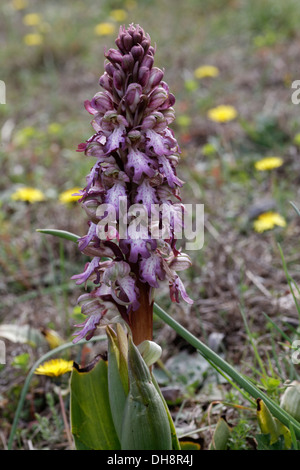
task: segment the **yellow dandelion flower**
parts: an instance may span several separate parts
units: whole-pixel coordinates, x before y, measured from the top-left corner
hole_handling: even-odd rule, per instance
[[[26,0],[13,0],[12,3],[12,5],[13,9],[17,10],[21,10],[26,8],[27,6],[28,5]]]
[[[233,106],[227,105],[221,105],[216,107],[209,110],[207,114],[208,118],[213,121],[216,122],[223,123],[228,122],[235,119],[237,116],[237,111]]]
[[[100,23],[97,25],[96,26],[94,30],[96,35],[103,36],[105,36],[113,34],[115,31],[115,25],[111,23],[106,22],[104,23]]]
[[[262,171],[271,170],[279,167],[283,165],[284,162],[282,158],[274,156],[273,157],[271,156],[272,157],[267,157],[260,160],[255,163],[255,166],[256,170]]]
[[[59,358],[60,359],[56,359],[50,360],[41,365],[36,368],[35,373],[35,374],[40,375],[46,375],[52,377],[57,377],[73,370],[73,361],[69,361]]]
[[[255,232],[261,233],[265,231],[273,229],[276,226],[284,227],[286,226],[286,222],[284,218],[279,214],[275,212],[270,211],[260,214],[253,224]]]
[[[60,194],[59,199],[60,202],[66,204],[76,201],[81,197],[80,195],[76,195],[74,194],[79,192],[81,188],[77,187],[75,187],[65,191]]]
[[[31,33],[33,34],[28,34],[23,37],[23,40],[26,45],[31,46],[37,46],[42,44],[43,42],[43,36],[37,33]]]
[[[195,78],[200,79],[208,77],[215,77],[219,75],[219,70],[217,67],[210,65],[205,65],[198,67],[194,72],[194,74]]]
[[[23,18],[23,23],[27,26],[35,26],[40,24],[41,22],[41,17],[39,14],[35,13],[28,13],[30,14],[26,14]]]
[[[39,189],[28,187],[22,187],[17,190],[11,195],[11,199],[15,201],[23,201],[31,203],[40,202],[45,200],[45,196]]]
[[[127,12],[125,10],[121,9],[115,9],[110,12],[110,16],[117,22],[119,22],[121,23],[126,20],[127,16]]]

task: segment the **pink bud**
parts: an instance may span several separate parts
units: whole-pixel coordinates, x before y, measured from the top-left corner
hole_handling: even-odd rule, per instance
[[[126,51],[130,51],[132,47],[133,43],[133,39],[131,35],[127,33],[123,35],[122,35],[121,39],[123,44],[123,46]]]
[[[144,66],[149,68],[150,70],[152,67],[154,62],[154,58],[150,55],[146,54],[148,55],[145,55],[141,63],[141,66]]]
[[[108,62],[105,66],[105,70],[110,77],[114,77],[113,76],[115,69],[115,68],[112,63]]]
[[[163,77],[164,73],[162,70],[156,67],[153,67],[150,72],[149,83],[149,87],[153,88],[158,85],[161,81]]]
[[[136,83],[133,83],[128,86],[125,96],[125,102],[126,104],[129,108],[132,113],[134,113],[138,104],[140,100],[140,97],[142,93],[142,86]]]
[[[108,94],[109,93],[103,92],[98,92],[94,97],[91,102],[91,106],[96,110],[99,112],[104,114],[107,111],[113,109],[113,105],[112,100]]]
[[[131,53],[124,55],[122,59],[122,69],[126,72],[131,72],[134,65],[134,59]]]
[[[115,63],[121,64],[122,60],[122,54],[118,51],[114,49],[109,49],[107,53],[105,55],[108,60],[110,60],[110,62]]]
[[[105,90],[110,91],[112,86],[113,81],[112,80],[106,72],[100,77],[99,82],[100,86],[104,88]]]
[[[148,67],[144,67],[144,66],[139,68],[138,77],[138,81],[142,87],[145,87],[147,85],[150,74]]]
[[[133,57],[135,61],[137,61],[141,62],[142,59],[144,55],[144,51],[143,47],[139,44],[137,45],[132,47],[131,52]]]
[[[113,85],[117,91],[120,97],[121,96],[123,95],[123,79],[122,75],[120,71],[115,71],[113,78]]]
[[[161,87],[157,87],[152,93],[150,99],[149,105],[147,106],[152,109],[156,109],[163,105],[164,102],[168,99],[168,95],[165,89]]]

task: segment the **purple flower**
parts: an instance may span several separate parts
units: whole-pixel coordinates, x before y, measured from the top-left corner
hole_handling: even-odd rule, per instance
[[[190,266],[189,258],[176,249],[176,230],[182,226],[179,188],[184,184],[177,176],[176,171],[180,150],[173,132],[169,127],[175,117],[173,106],[175,100],[163,78],[165,72],[154,66],[155,48],[151,46],[150,38],[138,24],[127,27],[121,26],[116,42],[117,49],[110,48],[105,54],[106,60],[103,74],[98,81],[103,90],[96,93],[94,97],[84,103],[86,109],[92,116],[92,125],[95,132],[87,141],[78,145],[78,151],[96,160],[87,178],[85,187],[81,192],[81,203],[89,218],[89,231],[78,242],[79,249],[93,259],[85,266],[83,273],[73,276],[77,284],[85,284],[87,290],[89,282],[93,281],[94,289],[80,297],[83,312],[87,317],[86,321],[77,326],[82,329],[75,340],[92,337],[98,326],[114,320],[115,315],[120,315],[128,322],[130,314],[140,308],[141,290],[146,286],[149,293],[155,288],[159,288],[162,282],[169,282],[171,300],[178,303],[180,296],[188,303],[192,303],[177,272]],[[129,228],[125,230],[125,238],[120,236],[121,222],[128,218],[128,222],[139,222],[138,212],[121,213],[119,203],[122,199],[129,206],[142,205],[147,216],[157,214],[157,219],[147,226],[141,238],[133,237]],[[168,233],[157,237],[153,236],[154,231],[158,233],[164,221],[157,208],[164,204],[171,215]],[[111,230],[104,241],[97,230],[100,220],[106,224],[104,228]],[[105,218],[108,214],[116,226],[115,232]],[[101,207],[108,209],[99,216]]]

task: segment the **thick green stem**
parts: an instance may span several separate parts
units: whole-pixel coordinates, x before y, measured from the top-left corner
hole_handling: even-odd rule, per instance
[[[137,285],[139,289],[140,295],[139,299],[140,305],[139,309],[133,312],[131,312],[129,316],[130,320],[130,326],[132,334],[134,344],[137,345],[146,340],[152,341],[153,337],[153,301],[151,304],[149,301],[149,287],[145,284],[137,280]]]

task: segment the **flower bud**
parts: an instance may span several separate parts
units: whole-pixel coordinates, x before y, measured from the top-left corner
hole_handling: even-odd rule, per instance
[[[287,387],[281,398],[280,405],[287,412],[298,421],[300,422],[300,381],[292,381]]]
[[[163,89],[165,88],[160,87],[157,87],[153,92],[151,95],[149,104],[148,105],[149,108],[155,110],[153,109],[157,109],[160,107],[167,101],[168,97],[167,91]]]
[[[115,68],[111,62],[107,62],[105,65],[105,71],[112,79],[115,69]]]
[[[152,341],[146,340],[144,341],[138,345],[138,349],[147,366],[149,367],[155,363],[161,357],[162,351],[161,347],[156,343]]]
[[[123,95],[123,79],[122,75],[120,71],[115,71],[113,78],[113,85],[119,96],[122,97]]]
[[[130,51],[133,45],[133,39],[131,35],[127,33],[121,37],[121,41],[124,49],[126,50],[124,51]]]
[[[143,47],[139,44],[138,44],[131,49],[131,53],[135,61],[137,61],[141,62],[142,59],[144,55],[144,51]]]
[[[152,88],[156,87],[161,81],[163,77],[164,73],[162,70],[156,67],[155,67],[151,69],[149,80],[149,87]]]
[[[152,68],[154,61],[154,60],[153,56],[146,54],[148,55],[145,55],[141,63],[141,66],[145,66],[146,67],[150,70]]]
[[[142,86],[136,83],[131,83],[128,87],[125,95],[124,98],[126,106],[128,106],[131,112],[134,113],[140,100],[140,99],[142,92]]]
[[[138,75],[138,81],[142,87],[145,87],[147,85],[150,75],[150,73],[148,67],[143,66],[139,68]]]
[[[103,88],[108,91],[111,91],[112,84],[113,82],[111,77],[105,72],[100,78],[99,81],[99,85]]]
[[[170,268],[175,271],[180,271],[188,269],[192,264],[190,257],[186,254],[182,253],[177,256],[172,255],[169,260],[168,263]]]
[[[111,63],[116,64],[121,64],[122,62],[122,54],[118,51],[114,49],[109,49],[107,53],[105,55],[106,57]]]
[[[131,53],[124,55],[122,59],[122,69],[127,73],[132,71],[134,64],[134,59]]]
[[[94,97],[91,102],[91,106],[96,110],[101,113],[105,114],[106,112],[107,111],[113,109],[113,104],[112,100],[108,94],[103,92],[98,92]]]

